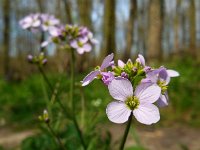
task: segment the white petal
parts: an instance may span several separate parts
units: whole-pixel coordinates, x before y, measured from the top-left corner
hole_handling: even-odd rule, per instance
[[[148,125],[152,125],[150,124],[155,123],[159,121],[160,119],[160,115],[159,110],[155,105],[146,103],[147,104],[144,104],[140,105],[137,109],[133,110],[133,114],[137,120],[141,123]]]
[[[161,93],[161,89],[157,84],[145,83],[141,83],[138,87],[137,85],[134,95],[138,98],[139,98],[140,103],[153,103],[158,100],[159,97]]]
[[[180,75],[177,71],[168,69],[167,72],[170,77],[176,77]]]
[[[131,82],[129,80],[122,78],[116,78],[114,79],[113,79],[111,83],[108,86],[109,92],[112,97],[117,100],[125,101],[127,98],[128,97],[133,96],[133,88]]]
[[[123,123],[127,121],[131,113],[131,110],[127,108],[127,107],[124,102],[113,102],[109,103],[107,107],[106,112],[107,115],[109,120],[115,123]]]

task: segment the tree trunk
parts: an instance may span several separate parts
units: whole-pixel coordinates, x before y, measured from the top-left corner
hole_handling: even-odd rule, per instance
[[[10,44],[10,0],[4,0],[3,3],[3,14],[4,12],[3,19],[4,25],[3,36],[4,52],[4,73],[5,79],[10,80],[11,76],[10,71],[10,58],[9,54]]]
[[[137,0],[130,0],[130,6],[129,15],[129,19],[127,25],[126,41],[126,47],[124,55],[124,60],[128,60],[126,59],[130,58],[132,45],[133,45],[133,38],[134,22],[135,18],[136,20],[137,10]]]
[[[85,26],[91,30],[92,30],[92,23],[91,16],[92,4],[92,0],[78,0],[79,19],[79,23],[81,26]],[[81,56],[78,56],[78,61],[77,59],[78,64],[78,68],[79,72],[82,72],[87,69],[90,61],[90,57],[91,53],[85,53]]]
[[[149,11],[149,29],[148,33],[147,46],[148,50],[147,51],[147,58],[155,60],[155,59],[159,60],[162,60],[162,30],[163,24],[162,26],[163,16],[163,9],[164,1],[162,0],[150,0]]]
[[[189,53],[190,53],[192,57],[196,57],[197,52],[196,51],[196,15],[195,2],[194,0],[190,0],[189,16],[190,26],[189,31],[190,29],[190,39],[189,43],[190,41]]]
[[[174,45],[175,53],[177,53],[178,54],[180,50],[179,41],[179,33],[180,23],[179,19],[180,11],[181,0],[177,0],[176,3],[176,12],[175,16],[174,25],[175,38]]]
[[[65,12],[67,20],[67,24],[72,24],[73,23],[72,19],[71,8],[71,1],[69,0],[63,0],[65,7]]]
[[[105,56],[111,53],[115,53],[116,51],[115,34],[115,9],[116,5],[115,4],[115,0],[105,0],[104,3],[104,18],[103,33],[104,31],[103,38],[103,48],[102,50],[104,51],[103,56]]]
[[[92,29],[92,25],[91,16],[92,4],[92,0],[78,0],[79,16],[80,25],[87,26],[91,31]]]

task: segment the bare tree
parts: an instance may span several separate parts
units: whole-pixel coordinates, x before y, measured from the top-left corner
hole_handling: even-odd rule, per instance
[[[79,24],[87,27],[91,30],[93,29],[92,24],[91,16],[92,6],[92,0],[79,0],[77,1],[78,3],[79,19]],[[86,53],[84,53],[83,56],[78,56],[78,61],[77,59],[78,63],[77,61],[78,64],[79,72],[83,72],[86,68],[88,68],[89,63],[90,59],[90,54]]]
[[[157,59],[161,60],[162,58],[162,30],[163,24],[162,26],[163,14],[163,9],[164,1],[162,0],[150,0],[149,9],[149,27],[147,43],[147,49],[148,47],[147,53],[147,57],[153,59]]]
[[[114,53],[116,51],[115,34],[115,23],[116,25],[115,9],[116,5],[115,0],[105,0],[104,3],[104,18],[103,33],[104,31],[103,36],[103,46],[104,54],[103,54],[104,56],[110,54],[110,53]]]
[[[190,43],[189,52],[191,55],[191,56],[196,57],[197,52],[196,51],[196,15],[195,2],[194,0],[190,0],[189,14],[190,28],[189,27],[190,34],[190,38],[189,45]]]
[[[67,20],[67,23],[72,24],[73,23],[72,19],[71,8],[71,1],[69,0],[63,0],[65,8],[65,12]]]
[[[10,58],[9,54],[10,44],[10,3],[11,5],[10,0],[3,0],[3,14],[4,12],[3,19],[4,25],[3,36],[4,52],[4,74],[6,79],[9,80],[10,78]]]
[[[137,0],[130,0],[130,6],[129,15],[129,19],[127,25],[126,40],[126,47],[124,55],[124,60],[126,60],[130,57],[131,53],[131,49],[133,44],[133,38],[134,22],[135,18],[136,20],[137,10]]]
[[[91,15],[92,11],[91,13],[92,7],[92,0],[78,0],[79,15],[80,25],[82,25],[87,26],[91,31],[92,27]]]
[[[175,38],[175,39],[174,43],[175,53],[178,53],[180,49],[179,36],[180,22],[179,17],[180,13],[180,9],[181,1],[183,0],[177,0],[176,3],[176,11],[174,23]]]

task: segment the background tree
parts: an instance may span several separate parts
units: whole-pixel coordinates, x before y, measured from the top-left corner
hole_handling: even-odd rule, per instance
[[[77,0],[79,16],[79,23],[80,25],[88,27],[91,31],[93,30],[91,17],[92,9],[92,0]],[[79,72],[82,72],[87,69],[90,61],[87,60],[90,60],[90,54],[86,53],[84,54],[82,55],[84,56],[81,56],[77,55],[77,56],[79,60],[78,59],[78,64]]]
[[[189,49],[189,53],[192,55],[190,56],[196,57],[197,52],[196,51],[196,15],[195,2],[194,0],[190,0],[189,3],[190,3],[189,12],[189,17],[190,25],[189,30],[190,34]]]
[[[65,8],[65,14],[67,19],[67,23],[72,24],[73,22],[72,18],[71,7],[70,8],[71,4],[71,1],[69,0],[63,0],[63,1]]]
[[[4,74],[6,79],[9,80],[11,77],[10,70],[11,72],[10,67],[10,55],[9,57],[10,49],[10,3],[11,5],[10,0],[3,0],[3,15],[4,13],[3,17],[4,27],[3,34],[3,38],[4,48],[3,46],[4,52]]]
[[[183,0],[177,0],[176,3],[176,12],[174,22],[174,29],[175,37],[174,41],[175,39],[174,44],[175,53],[177,53],[178,55],[180,47],[179,44],[180,44],[179,41],[179,36],[180,22],[180,10],[181,6],[180,8],[181,2]]]
[[[149,7],[149,29],[148,33],[147,48],[147,57],[153,59],[158,59],[158,57],[161,61],[162,57],[162,29],[163,13],[163,9],[164,1],[162,0],[150,0]]]
[[[134,20],[136,19],[137,13],[137,0],[130,0],[130,4],[129,17],[127,24],[126,40],[126,46],[124,56],[124,60],[128,60],[126,59],[130,58],[132,45],[133,45],[133,37],[134,33],[133,35],[134,25]]]
[[[115,53],[116,51],[115,34],[116,20],[115,13],[115,9],[116,5],[115,0],[105,0],[104,3],[104,15],[103,30],[104,34],[103,32],[103,49],[101,50],[105,51],[104,54],[104,56],[107,55],[111,53]]]

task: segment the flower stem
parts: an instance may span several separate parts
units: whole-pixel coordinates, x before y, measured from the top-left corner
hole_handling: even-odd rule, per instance
[[[70,99],[72,111],[73,115],[72,114],[73,118],[73,122],[74,124],[80,139],[80,141],[84,149],[85,150],[87,149],[87,147],[84,141],[84,139],[80,128],[76,119],[75,112],[75,107],[73,98],[74,96],[74,86],[75,82],[74,77],[74,70],[75,66],[74,61],[75,63],[75,56],[74,51],[75,50],[71,49],[71,53],[70,66],[71,72],[70,76],[71,75],[70,90]]]
[[[44,79],[51,91],[53,94],[54,90],[53,87],[47,77],[45,73],[40,65],[38,65],[38,68]]]
[[[74,95],[74,83],[75,85],[74,81],[75,83],[74,78],[74,71],[75,65],[74,67],[75,58],[74,51],[75,50],[71,49],[71,53],[70,66],[70,70],[71,68],[70,72],[71,70],[70,75],[70,79],[71,77],[70,84],[70,97],[71,107],[74,114],[74,103],[73,99]]]
[[[59,137],[52,128],[49,123],[46,123],[49,130],[54,137],[56,142],[62,150],[66,150],[62,142],[61,143],[61,139]]]
[[[121,144],[119,150],[123,150],[124,148],[124,147],[128,134],[132,120],[132,112],[131,115],[129,117],[128,121],[124,134]]]

